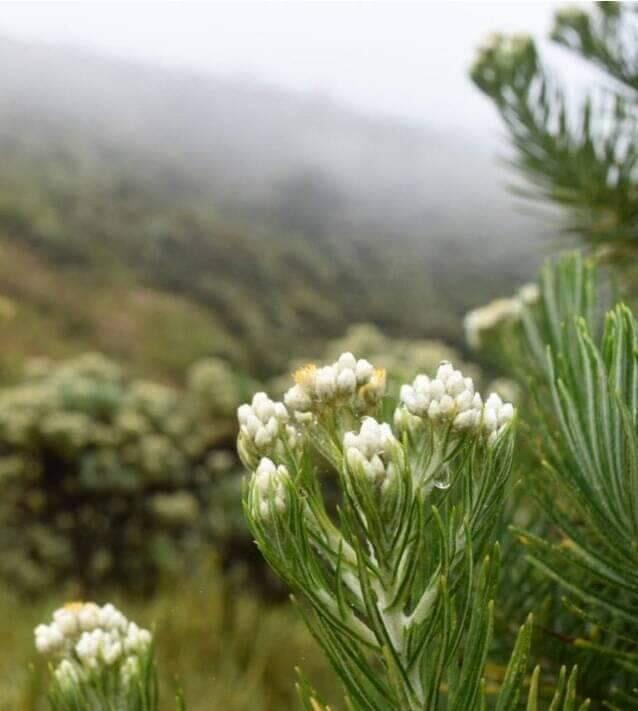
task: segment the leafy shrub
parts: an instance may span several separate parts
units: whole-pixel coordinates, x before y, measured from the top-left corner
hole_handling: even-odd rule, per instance
[[[61,581],[76,580],[84,589],[113,581],[144,590],[155,584],[160,573],[180,567],[213,536],[218,538],[224,534],[223,507],[216,502],[216,485],[236,467],[233,446],[235,427],[232,417],[243,387],[239,378],[222,362],[213,359],[196,363],[189,372],[187,387],[181,391],[164,385],[127,378],[117,364],[95,353],[60,363],[31,362],[21,383],[0,391],[0,575],[25,589],[37,590]]]

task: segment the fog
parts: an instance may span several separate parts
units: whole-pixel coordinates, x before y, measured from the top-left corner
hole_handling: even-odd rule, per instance
[[[494,140],[498,134],[498,120],[488,102],[472,87],[466,75],[476,47],[489,31],[528,32],[544,41],[557,3],[259,2],[236,2],[228,3],[43,3],[7,2],[2,5],[0,33],[22,39],[68,44],[121,58],[137,59],[152,64],[261,80],[295,90],[323,95],[366,112],[387,114],[414,122],[462,130],[465,136]],[[589,80],[591,75],[564,51],[544,46],[550,60],[555,59],[563,74],[569,74],[570,83]]]
[[[152,3],[101,4],[83,3],[3,3],[0,18],[0,149],[4,158],[0,179],[8,207],[0,229],[60,262],[134,265],[147,284],[184,293],[228,321],[228,332],[236,336],[243,316],[241,348],[258,329],[304,332],[337,334],[354,319],[367,319],[400,333],[412,328],[413,315],[396,308],[410,299],[429,304],[416,328],[421,332],[459,335],[454,320],[470,307],[511,290],[532,277],[542,257],[562,239],[559,217],[514,197],[507,187],[522,179],[497,160],[509,152],[504,131],[490,102],[474,88],[467,74],[478,44],[489,31],[530,32],[542,43],[543,55],[574,88],[594,77],[564,51],[545,42],[555,4],[263,3]],[[259,284],[271,284],[270,315],[244,308],[260,302]],[[335,316],[332,282],[350,288],[339,316]],[[316,291],[305,291],[308,279],[318,281]]]

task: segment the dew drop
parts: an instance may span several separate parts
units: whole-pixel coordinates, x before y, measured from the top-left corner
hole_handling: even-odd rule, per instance
[[[437,489],[445,490],[449,488],[451,484],[449,473],[446,469],[442,474],[442,476],[438,478],[434,479],[433,483],[434,487],[439,488]]]

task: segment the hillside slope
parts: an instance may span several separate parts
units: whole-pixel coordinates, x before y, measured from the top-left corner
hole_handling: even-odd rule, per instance
[[[223,354],[251,372],[273,372],[293,354],[344,331],[349,322],[371,320],[392,334],[458,337],[458,318],[465,308],[507,289],[531,273],[539,257],[538,229],[514,212],[491,157],[483,148],[466,144],[462,138],[355,113],[319,99],[251,83],[173,72],[98,57],[70,49],[27,45],[3,38],[0,44],[0,247],[0,292],[13,316],[5,319],[0,346],[15,359],[59,342],[60,348],[99,347],[170,377],[192,359],[208,352]],[[27,323],[57,333],[35,343],[28,335]],[[150,308],[169,335],[163,340],[146,309]]]

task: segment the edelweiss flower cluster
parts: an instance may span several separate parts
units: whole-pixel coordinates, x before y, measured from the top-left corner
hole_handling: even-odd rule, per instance
[[[520,288],[518,292],[514,297],[497,299],[482,307],[473,310],[467,313],[464,319],[464,326],[467,343],[476,350],[481,347],[484,333],[496,328],[506,321],[514,321],[519,319],[524,305],[530,305],[537,302],[541,295],[537,284],[529,283]]]
[[[263,522],[287,511],[291,492],[288,453],[279,443],[291,429],[299,446],[314,438],[313,424],[323,408],[330,412],[345,407],[346,422],[351,422],[352,412],[350,406],[358,403],[377,404],[385,390],[385,372],[377,370],[366,360],[357,360],[351,353],[343,353],[335,363],[326,367],[306,366],[295,374],[296,384],[285,394],[285,404],[274,402],[263,393],[257,393],[250,405],[240,406],[238,413],[240,425],[239,450],[243,460],[253,472],[248,492],[250,511]],[[442,361],[434,378],[419,374],[412,384],[403,385],[400,391],[400,403],[395,412],[395,423],[399,432],[405,428],[416,432],[426,419],[436,426],[438,422],[459,432],[475,433],[486,437],[490,444],[496,440],[514,417],[514,408],[493,393],[484,404],[471,379],[465,376],[448,362]],[[352,474],[359,473],[386,492],[401,471],[404,454],[403,446],[388,424],[379,422],[372,417],[363,417],[358,431],[348,431],[342,435],[343,453]],[[295,423],[304,422],[308,425],[297,429],[295,424],[289,424],[289,412],[294,413]],[[254,449],[246,454],[245,442],[248,438]],[[255,448],[263,449],[255,458]],[[324,436],[322,429],[318,428],[319,436]],[[264,446],[270,447],[265,457]]]
[[[253,475],[252,490],[255,497],[254,505],[261,518],[265,519],[271,516],[273,509],[278,513],[284,513],[288,505],[288,494],[286,486],[290,479],[289,472],[284,465],[276,466],[271,459],[263,457]]]
[[[61,660],[55,671],[56,676],[60,682],[76,682],[84,677],[87,671],[122,665],[120,670],[124,676],[123,669],[139,666],[139,658],[149,649],[152,639],[150,632],[130,621],[110,603],[101,607],[93,602],[71,603],[55,611],[50,625],[39,625],[35,630],[35,643],[38,653],[55,656]]]
[[[435,378],[431,379],[425,375],[418,375],[412,385],[403,385],[400,392],[400,399],[410,413],[419,417],[427,417],[432,420],[451,420],[454,427],[460,430],[476,428],[480,422],[482,409],[481,395],[475,391],[472,379],[465,377],[448,362],[442,362],[438,369]]]
[[[497,394],[491,394],[484,405],[479,393],[475,391],[472,379],[465,377],[448,362],[442,362],[438,369],[435,378],[431,379],[424,375],[418,375],[412,385],[403,385],[400,392],[401,402],[411,415],[422,418],[426,417],[434,422],[439,421],[451,422],[454,429],[462,430],[485,431],[489,436],[489,442],[493,443],[514,416],[514,407],[509,403],[504,403]]]
[[[289,419],[288,412],[283,403],[271,400],[265,392],[259,392],[254,395],[251,404],[240,405],[237,412],[240,429],[240,433],[246,437],[258,449],[264,449],[273,443],[279,435]]]
[[[367,479],[373,483],[380,484],[383,492],[391,485],[397,474],[397,461],[401,448],[389,425],[385,423],[381,424],[370,416],[364,420],[358,434],[354,432],[347,432],[344,436],[343,445],[349,467],[354,471],[361,470]]]
[[[330,365],[318,368],[313,363],[304,367],[294,373],[295,385],[286,392],[284,399],[286,406],[295,413],[298,419],[304,419],[303,415],[310,412],[315,407],[327,402],[339,399],[347,400],[356,395],[363,403],[376,404],[385,392],[386,379],[385,370],[376,369],[365,359],[356,359],[351,352],[342,354],[337,361]]]

